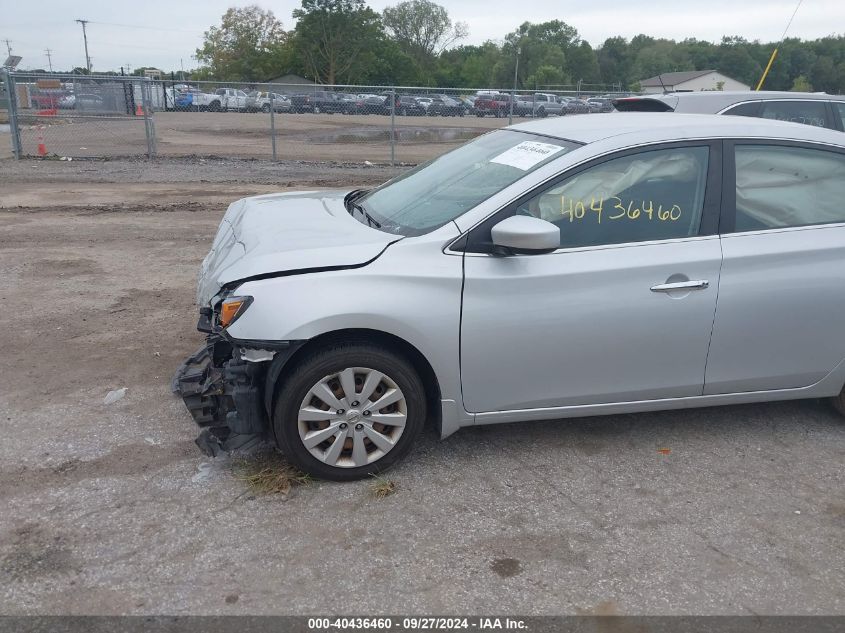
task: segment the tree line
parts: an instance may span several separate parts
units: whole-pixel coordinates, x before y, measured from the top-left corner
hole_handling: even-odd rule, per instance
[[[559,19],[540,23],[524,22],[500,41],[488,41],[477,46],[459,43],[468,35],[467,24],[453,22],[445,8],[429,0],[405,0],[378,13],[361,0],[301,0],[301,7],[292,12],[297,26],[287,31],[273,13],[256,6],[228,9],[219,25],[209,28],[196,55],[200,65],[191,78],[260,83],[285,74],[297,74],[324,84],[405,85],[448,87],[511,87],[515,74],[518,88],[524,90],[594,84],[618,85],[620,89],[638,90],[638,81],[666,72],[713,69],[755,87],[776,44],[727,35],[718,43],[689,38],[679,41],[640,34],[629,40],[621,36],[609,37],[597,49],[581,38],[576,28]],[[792,38],[784,40],[763,88],[771,90],[810,90],[845,93],[845,35],[834,35],[810,41]]]

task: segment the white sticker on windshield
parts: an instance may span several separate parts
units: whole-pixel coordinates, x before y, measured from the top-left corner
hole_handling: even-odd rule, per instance
[[[530,141],[525,141],[492,158],[491,162],[514,167],[523,170],[528,170],[554,154],[564,149],[562,146],[545,143]]]

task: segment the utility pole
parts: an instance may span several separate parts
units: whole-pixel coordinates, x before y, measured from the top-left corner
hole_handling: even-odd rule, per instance
[[[91,60],[88,51],[87,33],[86,26],[89,21],[82,19],[75,19],[76,22],[82,24],[84,42],[86,62],[86,67],[90,76],[91,68]]]
[[[53,71],[51,57],[51,49],[47,48],[48,49],[45,49],[46,56],[48,57],[48,65],[50,73],[54,72]]]
[[[11,56],[12,56],[12,50],[10,42],[10,40],[8,39],[3,40],[5,41],[7,47],[8,55]]]
[[[513,115],[513,111],[515,96],[515,92],[517,87],[518,75],[519,58],[521,53],[521,45],[518,45],[516,51],[516,55],[514,77],[513,88],[510,100],[509,117],[508,125],[512,124]]]

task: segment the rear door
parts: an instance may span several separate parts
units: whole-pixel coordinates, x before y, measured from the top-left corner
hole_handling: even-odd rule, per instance
[[[845,308],[845,154],[841,148],[788,142],[746,141],[726,144],[723,215],[721,222],[723,261],[717,311],[705,378],[705,395],[805,387],[819,381],[845,359],[845,335],[841,324]]]

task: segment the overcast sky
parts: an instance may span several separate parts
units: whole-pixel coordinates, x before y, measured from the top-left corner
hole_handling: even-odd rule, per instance
[[[287,30],[295,26],[290,14],[299,4],[299,0],[244,2],[229,0],[138,0],[130,3],[123,0],[3,0],[0,16],[0,40],[10,39],[13,54],[22,56],[21,69],[48,68],[46,49],[51,48],[53,68],[61,71],[85,65],[81,26],[73,20],[80,18],[90,20],[88,27],[89,50],[95,70],[117,69],[121,66],[153,66],[166,70],[190,69],[196,65],[193,55],[206,29],[218,23],[227,7],[257,4],[274,12]],[[567,3],[556,0],[520,0],[516,2],[481,0],[440,0],[453,19],[468,23],[469,33],[466,43],[477,44],[489,39],[499,40],[524,21],[540,22],[558,18],[577,28],[582,37],[596,47],[609,36],[622,35],[629,38],[639,33],[677,39],[691,37],[718,42],[722,35],[741,35],[750,40],[777,41],[794,9],[797,0],[581,0]],[[790,29],[789,36],[813,38],[845,32],[845,0],[804,0]],[[372,0],[369,6],[379,11],[397,0]],[[166,15],[168,25],[155,26]]]

